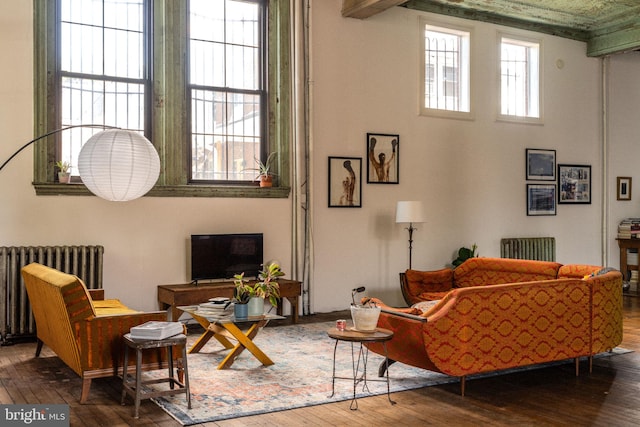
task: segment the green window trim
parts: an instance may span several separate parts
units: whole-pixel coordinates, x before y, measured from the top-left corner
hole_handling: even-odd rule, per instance
[[[152,85],[152,142],[158,151],[161,161],[161,173],[156,185],[147,196],[170,197],[227,197],[250,198],[286,198],[290,195],[291,91],[290,41],[291,37],[290,11],[289,0],[269,0],[268,33],[268,119],[267,152],[278,151],[277,161],[274,165],[274,171],[277,175],[272,188],[259,188],[257,184],[239,185],[188,183],[189,125],[185,119],[188,103],[185,62],[187,13],[185,1],[153,0],[153,19],[154,71]],[[34,0],[34,136],[59,128],[54,112],[56,108],[56,1]],[[55,180],[56,145],[59,141],[53,136],[34,143],[34,167],[33,184],[37,195],[92,195],[81,183],[59,184]],[[167,35],[176,33],[182,35],[176,38]]]

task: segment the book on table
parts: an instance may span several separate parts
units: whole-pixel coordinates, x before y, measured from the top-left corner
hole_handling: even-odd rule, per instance
[[[148,339],[161,340],[184,332],[184,328],[181,322],[150,321],[143,324],[130,328],[130,335],[132,339]]]

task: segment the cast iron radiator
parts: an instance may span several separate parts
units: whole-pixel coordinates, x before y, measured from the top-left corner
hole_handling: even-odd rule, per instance
[[[537,237],[535,238],[505,238],[501,239],[501,258],[507,258],[522,259],[546,261],[555,261],[555,237]]]
[[[24,246],[20,247],[0,247],[0,336],[3,345],[15,339],[35,336],[35,324],[21,274],[21,268],[33,262],[39,263],[79,277],[85,282],[87,288],[92,289],[102,288],[103,264],[103,256],[104,248],[100,246]]]

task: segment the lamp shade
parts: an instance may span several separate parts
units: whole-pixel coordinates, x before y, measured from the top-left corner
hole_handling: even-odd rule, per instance
[[[400,201],[397,203],[396,218],[396,223],[418,223],[425,222],[425,217],[424,212],[423,205],[421,201]]]
[[[158,153],[148,139],[136,132],[119,129],[108,129],[95,134],[83,145],[78,158],[78,169],[83,182],[90,191],[101,198],[111,201],[129,201],[143,196],[154,186],[159,176],[160,164]]]

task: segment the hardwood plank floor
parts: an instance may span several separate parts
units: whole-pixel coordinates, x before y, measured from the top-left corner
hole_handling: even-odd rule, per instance
[[[593,373],[589,374],[587,363],[582,361],[580,377],[575,377],[573,364],[467,381],[466,397],[459,396],[459,384],[455,383],[392,394],[397,404],[392,406],[384,395],[358,399],[358,411],[349,411],[349,401],[203,424],[207,427],[262,426],[362,426],[389,425],[402,426],[425,425],[470,426],[484,425],[501,426],[635,426],[640,424],[640,297],[624,296],[624,338],[621,346],[635,352],[594,361]],[[120,406],[121,381],[110,378],[94,380],[88,404],[79,405],[81,380],[56,357],[45,347],[40,358],[34,358],[35,342],[0,347],[0,403],[66,403],[70,405],[70,426],[121,426],[136,425],[173,427],[181,425],[150,401],[142,401],[139,420],[132,419],[133,405]],[[302,316],[301,323],[324,321],[350,316],[344,312]]]

